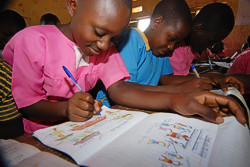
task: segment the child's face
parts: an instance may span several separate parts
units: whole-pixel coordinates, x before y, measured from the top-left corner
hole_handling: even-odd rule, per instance
[[[199,53],[200,55],[205,49],[209,48],[219,41],[219,39],[216,39],[214,34],[210,33],[207,32],[202,30],[200,31],[196,30],[192,30],[192,32],[190,38],[190,44],[193,50]]]
[[[149,36],[153,36],[149,39],[149,44],[152,51],[156,56],[171,56],[172,53],[175,47],[175,44],[183,39],[189,34],[190,30],[189,26],[186,26],[180,22],[175,24],[177,25],[176,26],[170,25],[166,25],[166,23],[162,22],[157,26],[154,27],[156,28],[151,31],[153,33]]]
[[[112,41],[120,35],[125,27],[128,25],[130,18],[130,12],[131,12],[127,6],[115,0],[78,0],[77,4],[72,10],[73,14],[70,25],[70,29],[72,34],[73,41],[78,44],[82,51],[85,56],[90,56],[98,54],[103,51],[108,49]]]

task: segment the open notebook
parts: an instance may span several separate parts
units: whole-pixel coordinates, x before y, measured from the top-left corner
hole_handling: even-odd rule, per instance
[[[250,111],[246,102],[244,98],[238,90],[234,87],[229,87],[227,91],[222,91],[221,89],[215,90],[211,90],[211,92],[222,95],[227,96],[229,96],[235,99],[241,106],[244,110],[245,112],[246,118],[247,116],[247,123],[249,128],[250,126]]]
[[[195,167],[204,167],[213,165],[222,166],[220,165],[229,166],[233,164],[240,166],[246,166],[250,163],[249,154],[250,138],[248,129],[237,122],[234,117],[226,117],[223,125],[219,125],[192,118],[187,118],[177,114],[167,113],[160,113],[149,114],[142,112],[112,109],[103,106],[101,115],[95,116],[86,122],[68,122],[36,131],[33,136],[39,139],[44,144],[50,147],[66,153],[74,159],[78,165],[85,166],[101,167],[105,166],[112,167],[129,167],[133,166],[158,167],[170,166]],[[231,155],[227,155],[234,150],[238,154],[233,156],[235,161],[231,162]],[[223,131],[229,130],[227,133],[217,132],[222,128],[226,128]],[[240,151],[237,151],[235,144],[239,147]],[[220,147],[220,144],[228,143],[224,146]],[[241,144],[234,143],[240,141]],[[231,136],[236,135],[237,138]]]

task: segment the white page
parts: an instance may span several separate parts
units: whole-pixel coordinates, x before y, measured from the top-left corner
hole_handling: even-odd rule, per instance
[[[31,156],[35,155],[35,154],[40,152],[40,150],[30,145],[18,142],[10,139],[11,140],[6,140],[0,139],[0,154],[1,162],[5,167],[9,167],[17,165],[20,162],[26,159]]]
[[[77,165],[71,163],[50,153],[45,152],[41,152],[21,162],[17,165],[14,167],[77,167]]]
[[[94,167],[100,167],[104,166],[113,167],[130,167],[134,166],[153,167],[181,166],[186,167],[200,167],[198,166],[206,167],[209,161],[212,149],[217,133],[218,125],[212,123],[208,123],[197,119],[187,118],[175,114],[165,113],[159,113],[157,114],[153,114],[146,118],[130,130],[125,133],[84,162],[83,165]]]
[[[242,126],[235,118],[236,117],[228,117],[224,118],[224,123],[219,126],[219,128],[217,136],[212,153],[211,160],[209,166],[214,167],[212,166],[225,167],[249,167],[250,165],[250,134],[248,129],[246,126]]]
[[[101,116],[96,116],[88,121],[86,122],[67,122],[59,125],[36,131],[33,136],[38,138],[42,143],[52,148],[59,150],[68,154],[79,164],[86,159],[91,156],[100,149],[112,141],[120,135],[129,129],[141,120],[145,118],[149,114],[141,112],[132,112],[130,111],[110,109],[106,107],[103,107]],[[77,126],[79,130],[74,130]],[[87,125],[93,125],[88,127]]]

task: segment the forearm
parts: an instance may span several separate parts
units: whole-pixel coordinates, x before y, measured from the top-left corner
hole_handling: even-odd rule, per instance
[[[137,83],[125,82],[125,84],[126,84],[133,87],[148,91],[160,92],[171,93],[186,93],[194,91],[192,90],[186,89],[188,88],[184,86],[186,85],[180,84],[184,82],[182,82],[177,84],[171,85],[167,85],[153,86],[138,84]]]
[[[19,110],[24,116],[25,117],[30,117],[43,119],[58,118],[67,118],[66,109],[67,111],[67,101],[63,102],[53,102],[46,100],[40,100],[38,102],[26,107],[19,109]]]
[[[127,84],[120,84],[114,83],[117,85],[113,85],[108,88],[108,91],[111,98],[115,103],[121,105],[129,107],[142,109],[153,110],[167,110],[171,109],[171,94],[164,93],[160,92],[144,90],[134,86]]]
[[[182,76],[172,75],[163,75],[160,80],[160,85],[171,85],[178,84],[182,82],[190,80],[195,78],[195,76],[193,75]]]

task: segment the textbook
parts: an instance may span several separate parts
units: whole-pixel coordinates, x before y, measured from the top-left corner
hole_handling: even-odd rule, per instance
[[[211,90],[211,92],[222,95],[227,96],[229,96],[235,99],[241,106],[245,112],[245,113],[247,120],[248,127],[250,127],[250,111],[246,102],[244,98],[240,92],[234,87],[229,87],[227,91],[222,91],[221,89],[215,90]]]
[[[0,139],[0,166],[3,167],[49,167],[53,166],[68,167],[77,167],[76,165],[69,162],[57,156],[47,152],[43,152],[31,145],[23,143],[21,143],[11,139],[6,140],[2,139]]]
[[[100,115],[96,115],[86,122],[66,122],[58,125],[35,131],[33,135],[45,145],[49,147],[65,153],[74,159],[77,164],[81,166],[102,167],[130,167],[134,166],[155,167],[179,166],[186,167],[204,167],[218,165],[217,162],[222,166],[224,165],[229,166],[233,164],[243,166],[250,163],[248,156],[250,153],[249,149],[250,143],[250,138],[248,128],[238,123],[234,117],[229,117],[225,118],[224,127],[220,125],[203,121],[198,119],[184,117],[177,114],[160,112],[151,114],[137,111],[132,111],[113,109],[108,108],[104,106]],[[235,150],[235,143],[241,140],[242,147],[238,144],[240,151]],[[232,147],[237,154],[233,157],[227,153],[232,152]],[[222,149],[219,145],[225,143],[229,145]],[[225,134],[219,132],[220,128],[224,128]],[[231,162],[232,158],[236,162]],[[231,137],[235,135],[238,137]],[[224,141],[226,139],[230,141]]]

